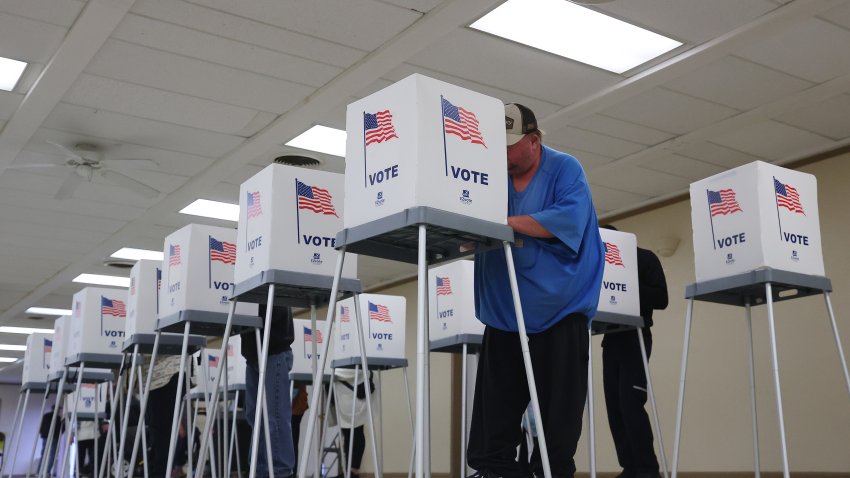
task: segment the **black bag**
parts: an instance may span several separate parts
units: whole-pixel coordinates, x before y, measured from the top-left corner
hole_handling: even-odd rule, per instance
[[[362,400],[366,399],[365,383],[360,383],[357,387],[356,394],[356,398]],[[372,372],[370,372],[368,381],[370,389],[370,393],[375,393],[375,386],[373,382],[372,376]],[[347,382],[339,379],[339,383],[340,383],[350,390],[354,390],[353,386]]]

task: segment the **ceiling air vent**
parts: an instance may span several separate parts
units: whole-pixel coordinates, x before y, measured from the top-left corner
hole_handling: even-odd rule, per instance
[[[116,268],[123,269],[130,269],[135,265],[136,261],[123,259],[110,258],[103,261],[103,265]]]
[[[278,164],[305,167],[309,168],[318,166],[322,163],[319,159],[307,156],[299,155],[285,155],[274,158],[274,162]]]

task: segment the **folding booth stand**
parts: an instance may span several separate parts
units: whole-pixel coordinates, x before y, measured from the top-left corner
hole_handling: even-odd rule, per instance
[[[694,300],[743,307],[747,324],[750,380],[750,393],[753,424],[754,467],[756,476],[760,474],[753,352],[751,306],[767,304],[773,378],[776,398],[784,477],[790,476],[778,364],[778,348],[776,337],[773,303],[776,302],[823,294],[844,375],[845,382],[850,393],[850,378],[830,299],[832,288],[831,281],[825,277],[808,275],[768,268],[765,268],[729,277],[691,284],[687,286],[685,296],[688,301],[685,326],[676,425],[676,434],[672,470],[673,478],[677,476],[685,384]]]

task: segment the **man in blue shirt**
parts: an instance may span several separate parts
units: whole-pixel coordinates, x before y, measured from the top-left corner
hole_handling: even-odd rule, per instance
[[[574,157],[545,146],[533,112],[523,105],[509,103],[505,108],[509,202],[507,223],[515,232],[513,256],[548,451],[553,477],[572,477],[575,471],[574,455],[580,434],[587,389],[588,324],[596,312],[604,264],[604,252],[588,184],[581,166]],[[516,448],[522,438],[520,421],[530,399],[522,356],[504,251],[497,250],[475,255],[475,304],[478,317],[486,325],[478,367],[468,452],[468,465],[477,471],[475,478],[524,477],[529,475],[528,466],[516,462]],[[544,475],[540,461],[532,459],[534,475]]]

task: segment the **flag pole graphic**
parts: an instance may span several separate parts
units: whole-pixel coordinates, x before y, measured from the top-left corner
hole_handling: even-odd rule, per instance
[[[707,188],[706,193],[707,191],[707,197],[709,206],[709,210],[710,222],[712,234],[712,242],[714,250],[716,250],[717,245],[716,244],[715,234],[713,226],[713,217],[711,213],[711,207],[710,192]]]
[[[447,178],[448,176],[447,153],[445,123],[444,98],[441,94],[441,119],[443,135],[444,148],[444,152],[445,174]]]
[[[210,248],[211,240],[211,236],[208,236],[208,288],[212,288],[211,271],[211,252]]]
[[[298,181],[295,177],[295,188],[296,196],[295,194],[296,204],[296,213],[297,235],[297,240],[300,245],[300,237],[301,239],[300,230],[300,213],[298,201]]]
[[[365,124],[366,118],[366,114],[364,110],[363,115],[363,130],[364,158],[363,163],[364,161],[364,188],[368,187],[367,186],[367,162],[366,164],[367,156],[366,128]]]
[[[776,189],[776,185],[777,181],[775,177],[773,177],[774,193],[775,202],[777,214],[777,219],[779,228],[780,236],[780,240],[783,240],[783,236],[781,222],[779,209],[778,204],[778,199]]]

